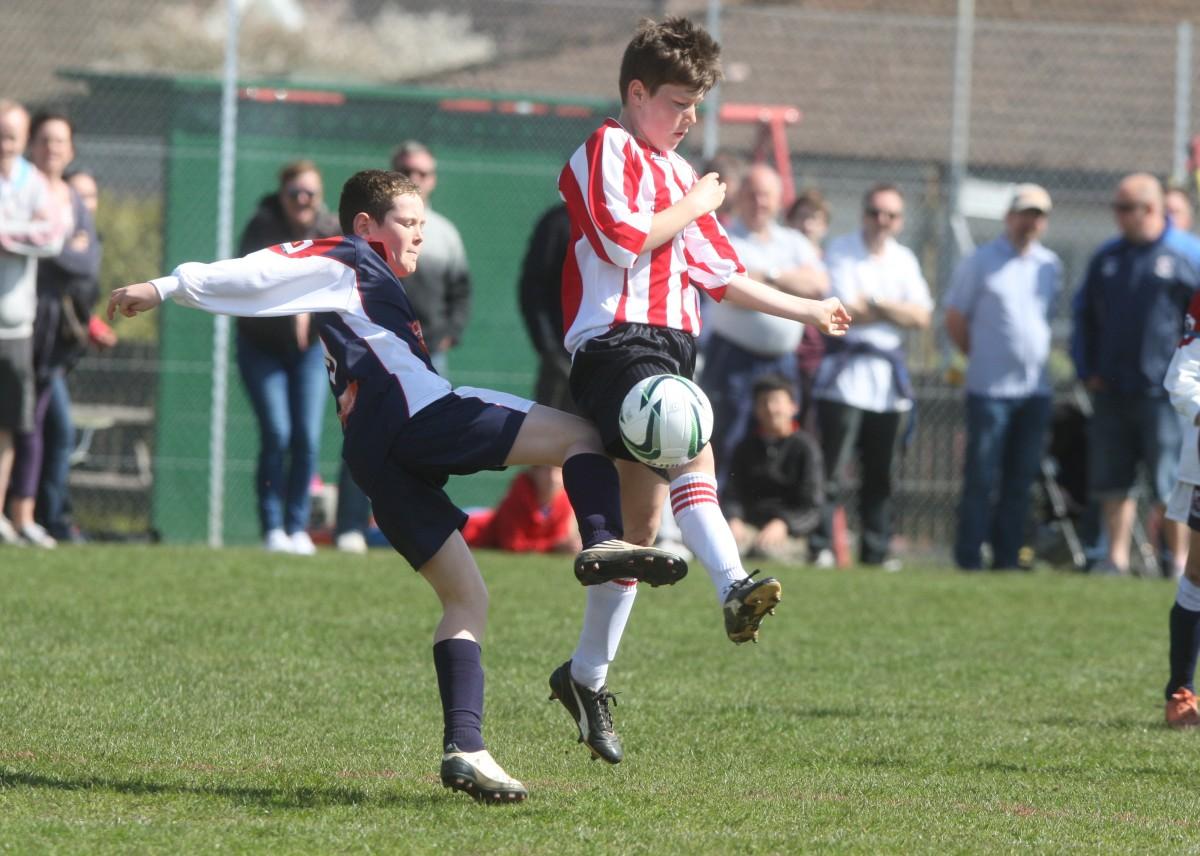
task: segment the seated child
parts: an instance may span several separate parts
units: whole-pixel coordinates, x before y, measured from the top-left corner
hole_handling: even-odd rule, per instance
[[[807,555],[807,537],[818,525],[824,492],[822,456],[817,442],[797,426],[798,407],[792,386],[783,376],[767,375],[757,381],[753,388],[755,430],[738,445],[732,458],[730,478],[720,502],[742,554],[786,561],[802,561]]]
[[[540,465],[527,468],[514,478],[507,493],[495,509],[468,510],[469,517],[462,534],[470,547],[492,548],[514,552],[578,552],[581,545],[572,507],[563,486],[561,467]]]

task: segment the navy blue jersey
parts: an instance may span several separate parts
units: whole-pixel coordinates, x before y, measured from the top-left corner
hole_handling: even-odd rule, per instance
[[[418,321],[401,283],[375,248],[355,235],[278,245],[240,258],[208,264],[188,263],[179,266],[172,275],[152,281],[163,297],[207,311],[246,317],[265,317],[313,312],[316,328],[325,349],[330,381],[345,434],[345,457],[356,474],[386,456],[392,439],[413,415],[451,391],[450,384],[433,370]]]
[[[1095,375],[1103,379],[1108,391],[1123,395],[1163,395],[1162,382],[1184,327],[1184,316],[1192,296],[1200,284],[1200,272],[1190,246],[1182,242],[1178,231],[1168,228],[1158,240],[1136,245],[1119,238],[1103,244],[1093,256],[1074,302],[1075,324],[1071,349],[1079,377],[1085,380]]]

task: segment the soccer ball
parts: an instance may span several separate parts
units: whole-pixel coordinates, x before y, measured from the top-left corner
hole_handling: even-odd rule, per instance
[[[680,376],[664,374],[646,378],[634,386],[624,398],[619,415],[619,428],[626,447],[637,460],[656,468],[668,468],[684,464],[696,457],[711,438],[713,419],[711,406],[704,392],[693,382]]]

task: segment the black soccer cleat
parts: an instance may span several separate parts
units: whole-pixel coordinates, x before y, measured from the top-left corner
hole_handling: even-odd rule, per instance
[[[687,562],[674,553],[652,547],[644,547],[616,539],[610,539],[583,549],[576,557],[574,567],[576,577],[584,586],[597,585],[617,579],[630,579],[645,582],[653,587],[672,585],[685,577],[687,573]]]
[[[573,718],[579,731],[579,742],[585,743],[591,751],[594,759],[599,758],[610,764],[618,764],[623,758],[623,749],[619,738],[613,729],[612,719],[608,704],[616,705],[616,698],[605,685],[595,692],[575,681],[570,674],[571,661],[567,661],[550,675],[549,684],[551,691],[550,700],[558,699]]]
[[[747,641],[757,642],[759,627],[765,615],[774,613],[774,608],[782,598],[781,585],[777,579],[768,577],[757,580],[752,579],[761,571],[756,570],[749,576],[734,583],[726,596],[723,607],[727,634],[730,640],[739,645]]]
[[[486,749],[474,752],[462,752],[453,744],[449,744],[441,760],[440,775],[443,786],[467,794],[479,802],[493,804],[521,802],[527,798],[528,792],[523,784],[509,776],[495,761]]]

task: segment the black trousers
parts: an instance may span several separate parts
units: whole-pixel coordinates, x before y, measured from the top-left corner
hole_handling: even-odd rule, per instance
[[[812,542],[815,549],[831,546],[834,510],[843,503],[848,494],[848,469],[853,455],[857,458],[859,476],[860,562],[864,564],[880,564],[887,558],[892,531],[893,468],[899,428],[904,414],[897,412],[878,413],[864,410],[838,402],[817,399],[817,417],[826,472],[826,501],[822,511],[820,527]]]

